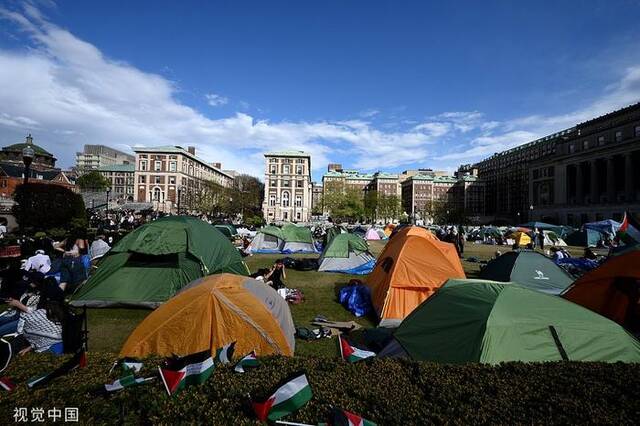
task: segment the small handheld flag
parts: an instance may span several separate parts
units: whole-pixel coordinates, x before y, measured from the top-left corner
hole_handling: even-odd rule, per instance
[[[109,393],[118,391],[128,387],[131,387],[145,383],[155,380],[155,377],[143,378],[135,378],[133,374],[130,374],[119,379],[110,384],[105,384],[104,387],[105,391]]]
[[[138,373],[142,369],[143,363],[133,358],[126,357],[115,361],[110,371],[110,373],[119,365],[121,366],[123,373],[131,373],[129,372]]]
[[[256,356],[255,351],[253,351],[245,356],[234,366],[234,371],[238,373],[243,373],[245,372],[244,368],[250,367],[254,368],[259,366],[259,362]]]
[[[169,395],[173,395],[180,390],[190,385],[200,384],[205,382],[212,374],[214,370],[214,363],[209,350],[208,350],[183,357],[168,359],[165,367],[158,367],[160,375],[163,381],[166,390]]]
[[[0,377],[0,388],[8,392],[10,392],[15,389],[16,386],[10,378],[6,377]]]
[[[215,362],[222,364],[226,364],[230,363],[233,356],[234,351],[236,342],[234,341],[223,346],[223,347],[216,350],[215,358]]]
[[[29,388],[32,388],[45,385],[54,379],[65,375],[75,369],[85,368],[87,364],[86,351],[82,350],[78,352],[71,358],[62,365],[53,371],[43,376],[30,380],[27,384]]]
[[[262,421],[270,420],[274,421],[279,419],[294,412],[306,404],[312,397],[312,392],[305,373],[286,381],[286,382],[275,390],[273,394],[263,402],[253,402],[252,405],[258,419]]]
[[[360,361],[364,359],[377,356],[374,352],[368,351],[363,350],[355,347],[349,344],[347,340],[340,335],[338,340],[341,356],[344,360],[352,363]]]
[[[376,426],[376,423],[370,421],[363,418],[358,415],[345,410],[334,408],[331,414],[331,420],[330,424],[333,426]]]

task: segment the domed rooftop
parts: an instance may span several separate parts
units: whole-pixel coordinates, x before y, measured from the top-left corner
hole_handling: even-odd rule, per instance
[[[17,143],[12,145],[6,146],[2,148],[2,151],[18,152],[22,153],[22,151],[25,147],[30,146],[34,151],[36,155],[52,157],[54,156],[43,148],[37,145],[33,144],[33,139],[30,133],[25,139],[25,142],[21,143]]]

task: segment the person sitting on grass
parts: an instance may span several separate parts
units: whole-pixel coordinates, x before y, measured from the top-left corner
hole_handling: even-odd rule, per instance
[[[20,312],[20,319],[21,323],[18,327],[22,333],[11,342],[14,351],[22,355],[31,351],[40,352],[48,351],[57,354],[63,354],[62,341],[62,329],[64,317],[64,313],[63,302],[59,293],[52,289],[52,291],[42,291],[38,304],[34,307],[28,306],[15,299],[11,299],[6,302]]]
[[[283,280],[286,280],[286,275],[284,263],[281,259],[278,259],[272,267],[268,274],[263,277],[266,283],[276,290],[286,287]]]

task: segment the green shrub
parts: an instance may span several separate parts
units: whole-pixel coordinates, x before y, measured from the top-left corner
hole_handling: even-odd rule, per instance
[[[325,420],[331,405],[355,412],[382,425],[440,423],[474,424],[569,423],[630,424],[640,419],[640,366],[630,364],[566,363],[527,364],[509,363],[495,367],[483,365],[445,365],[385,359],[376,359],[355,364],[348,364],[337,359],[268,357],[261,359],[261,366],[242,375],[234,373],[230,367],[219,367],[206,384],[188,388],[174,397],[167,396],[160,380],[135,388],[126,389],[109,396],[96,396],[93,390],[118,378],[116,373],[108,374],[114,358],[113,354],[89,353],[89,367],[58,379],[42,389],[28,390],[24,381],[49,371],[61,363],[62,359],[44,355],[30,355],[16,361],[4,374],[14,379],[18,387],[13,393],[2,393],[0,400],[0,424],[12,423],[13,407],[78,407],[82,423],[111,424],[117,422],[175,424],[179,423],[252,424],[256,422],[247,406],[247,394],[267,394],[278,381],[297,371],[306,370],[314,395],[313,400],[287,420],[314,424]],[[141,376],[156,375],[158,359],[146,361]]]

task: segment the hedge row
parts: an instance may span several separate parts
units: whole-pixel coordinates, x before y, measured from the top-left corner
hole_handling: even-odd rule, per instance
[[[13,392],[0,394],[0,424],[13,423],[14,407],[41,407],[45,409],[68,407],[79,407],[80,422],[93,424],[134,423],[170,424],[185,423],[229,424],[256,424],[255,419],[248,408],[248,394],[266,394],[275,383],[300,370],[306,371],[314,394],[313,400],[287,420],[314,424],[325,419],[331,405],[355,412],[381,425],[438,423],[511,424],[575,423],[634,424],[640,419],[640,366],[628,364],[571,363],[550,363],[533,365],[510,363],[494,367],[482,365],[443,365],[384,359],[367,360],[357,364],[348,364],[338,360],[273,357],[261,359],[261,366],[242,375],[234,373],[230,367],[219,367],[206,384],[189,388],[173,397],[167,396],[159,380],[136,388],[130,388],[108,396],[96,396],[93,390],[118,378],[116,373],[108,374],[115,357],[111,354],[89,353],[89,368],[70,373],[41,389],[29,390],[24,383],[28,379],[43,374],[61,364],[62,359],[44,355],[31,355],[18,360],[4,373],[19,385]],[[156,374],[157,360],[147,360],[140,375],[144,377]]]

